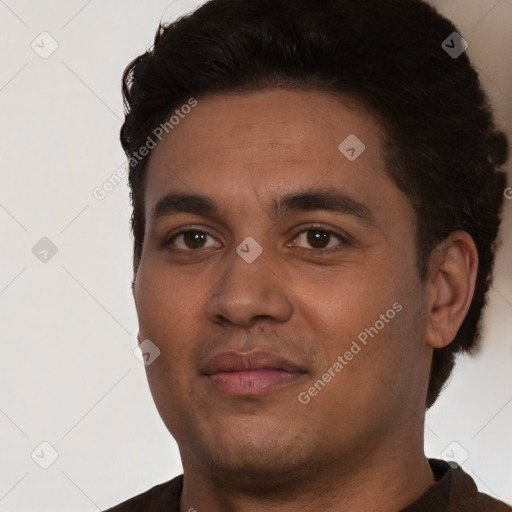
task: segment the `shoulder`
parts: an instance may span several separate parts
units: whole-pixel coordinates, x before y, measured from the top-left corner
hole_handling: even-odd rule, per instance
[[[463,470],[460,465],[440,459],[429,458],[428,460],[436,482],[418,499],[400,512],[422,512],[434,510],[448,512],[462,511],[467,512],[512,512],[512,507],[501,501],[479,491],[475,482],[471,476]]]
[[[496,499],[484,493],[479,492],[477,496],[477,510],[493,512],[512,512],[512,507],[504,502]]]
[[[512,512],[512,507],[504,502],[492,497],[489,495],[479,491],[473,478],[459,466],[450,470],[453,480],[453,485],[451,489],[451,496],[450,505],[456,505],[466,512]]]
[[[170,512],[179,512],[179,503],[183,482],[183,474],[173,479],[155,486],[148,490],[121,503],[111,508],[105,510],[102,512],[157,512],[161,511]]]

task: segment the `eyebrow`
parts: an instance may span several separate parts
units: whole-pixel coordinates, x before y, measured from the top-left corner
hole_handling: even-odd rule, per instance
[[[353,216],[368,226],[375,224],[375,219],[368,207],[362,203],[339,191],[328,189],[311,188],[281,196],[277,202],[274,198],[266,214],[275,219],[279,214],[283,215],[289,213],[309,211],[325,211]],[[205,195],[174,192],[168,194],[158,201],[151,214],[150,221],[153,225],[162,219],[184,213],[196,214],[202,216],[219,217],[220,208],[215,200]]]

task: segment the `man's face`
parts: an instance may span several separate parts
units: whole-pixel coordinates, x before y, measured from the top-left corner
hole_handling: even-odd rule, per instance
[[[142,340],[149,339],[161,350],[160,356],[146,368],[149,385],[160,415],[180,447],[183,463],[228,472],[241,470],[247,477],[264,474],[271,478],[305,468],[308,472],[337,460],[350,467],[411,429],[423,435],[424,404],[431,354],[424,340],[425,321],[423,290],[416,267],[414,210],[385,172],[382,135],[374,118],[362,108],[320,92],[269,90],[261,92],[200,97],[197,105],[158,143],[149,162],[145,196],[146,234],[134,292]],[[174,212],[169,200],[153,219],[154,207],[170,193],[205,196],[217,206],[217,211]],[[296,200],[278,207],[283,197],[328,192],[344,198],[337,212],[320,202]]]

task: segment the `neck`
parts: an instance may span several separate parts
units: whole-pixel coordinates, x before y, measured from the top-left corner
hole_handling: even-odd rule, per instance
[[[206,510],[210,512],[293,512],[300,510],[304,512],[322,511],[331,512],[342,510],[346,512],[395,512],[408,506],[428,490],[435,482],[433,474],[423,451],[423,440],[415,449],[408,443],[394,446],[393,450],[380,450],[354,457],[358,464],[326,464],[321,467],[308,466],[305,472],[295,471],[292,479],[263,475],[261,480],[253,477],[249,483],[238,475],[214,473],[183,459],[184,475],[184,485],[181,500],[181,512]]]

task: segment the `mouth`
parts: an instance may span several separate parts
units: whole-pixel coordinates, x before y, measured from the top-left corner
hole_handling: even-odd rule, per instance
[[[230,352],[223,352],[209,359],[201,372],[207,379],[209,383],[217,389],[228,394],[237,395],[255,396],[288,386],[304,378],[308,373],[303,367],[280,355],[261,351],[253,351],[248,353]]]

